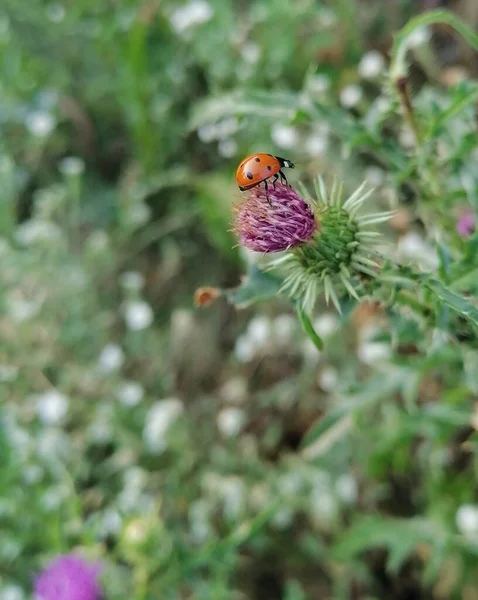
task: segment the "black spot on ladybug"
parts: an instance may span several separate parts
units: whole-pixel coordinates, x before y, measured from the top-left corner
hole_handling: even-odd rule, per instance
[[[253,174],[251,172],[247,172],[246,175],[249,180],[252,180],[253,178]]]
[[[273,168],[269,165],[268,164],[267,168],[270,172],[272,169]]]
[[[260,162],[260,158],[256,157],[255,160],[256,162]]]

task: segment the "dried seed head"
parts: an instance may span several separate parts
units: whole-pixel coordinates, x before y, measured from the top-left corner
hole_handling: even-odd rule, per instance
[[[235,217],[234,230],[242,245],[253,251],[268,253],[279,252],[300,246],[312,239],[318,228],[318,225],[311,206],[292,188],[278,183],[275,187],[269,185],[269,191],[267,196],[264,188],[258,186],[251,190],[246,200],[234,207]]]

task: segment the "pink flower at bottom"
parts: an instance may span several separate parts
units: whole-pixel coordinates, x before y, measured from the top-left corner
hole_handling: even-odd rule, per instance
[[[238,237],[241,244],[252,251],[271,253],[286,250],[302,244],[310,240],[314,235],[318,227],[312,208],[293,188],[279,183],[274,188],[270,183],[268,197],[263,186],[258,186],[252,189],[246,199],[233,208],[236,214],[234,226],[234,231]]]
[[[98,564],[88,562],[74,554],[56,557],[36,579],[34,585],[35,600],[99,600],[103,595],[98,580],[101,569]]]

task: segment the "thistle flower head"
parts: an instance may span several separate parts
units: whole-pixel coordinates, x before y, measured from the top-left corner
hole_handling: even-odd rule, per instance
[[[234,230],[242,245],[253,251],[269,253],[282,251],[299,246],[312,239],[318,228],[318,224],[311,206],[291,187],[277,183],[275,187],[270,186],[267,196],[265,189],[260,186],[253,188],[244,202],[235,206],[235,217]]]
[[[362,184],[348,199],[343,199],[343,186],[335,181],[329,195],[323,181],[320,177],[316,183],[316,198],[312,198],[304,187],[304,193],[308,198],[320,221],[320,232],[314,231],[306,244],[299,244],[270,264],[270,269],[282,268],[286,274],[282,289],[296,301],[300,302],[305,312],[311,312],[319,294],[324,293],[327,304],[331,300],[340,313],[341,309],[337,293],[345,293],[359,300],[360,279],[364,274],[374,278],[379,265],[372,259],[374,252],[373,247],[379,235],[376,231],[366,230],[364,227],[382,222],[390,218],[393,213],[380,213],[358,217],[356,213],[374,190],[365,191],[366,183]]]
[[[472,211],[466,208],[461,214],[456,224],[456,230],[459,236],[463,238],[470,237],[474,233],[475,229],[475,217]]]
[[[37,578],[34,585],[35,600],[99,600],[103,595],[97,580],[100,572],[100,565],[90,563],[78,556],[71,554],[56,558]]]

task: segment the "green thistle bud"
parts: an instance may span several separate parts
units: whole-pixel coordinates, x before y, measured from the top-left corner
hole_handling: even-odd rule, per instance
[[[343,201],[343,186],[335,180],[329,197],[323,180],[319,176],[315,188],[317,198],[312,198],[304,187],[302,191],[312,205],[320,226],[312,239],[286,252],[283,256],[269,264],[269,269],[282,269],[286,276],[282,289],[296,301],[300,302],[304,311],[311,313],[319,295],[323,293],[327,302],[332,301],[337,310],[341,312],[338,295],[345,292],[356,299],[360,299],[360,276],[376,277],[379,266],[373,259],[376,255],[374,247],[380,234],[366,227],[388,220],[393,213],[385,212],[363,216],[357,216],[357,211],[374,190],[365,191],[366,181],[347,199]]]

